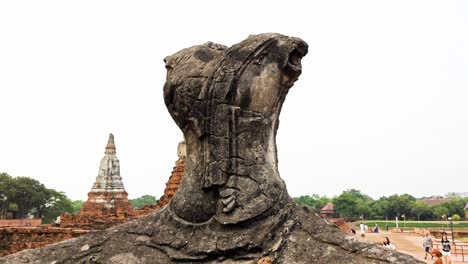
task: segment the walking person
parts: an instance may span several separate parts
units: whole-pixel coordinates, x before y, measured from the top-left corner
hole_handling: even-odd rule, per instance
[[[423,247],[425,251],[425,255],[424,259],[427,259],[427,255],[430,255],[432,259],[433,257],[433,255],[431,253],[433,247],[433,243],[432,239],[429,234],[429,232],[426,232],[423,239]]]
[[[441,242],[442,246],[442,255],[444,262],[444,264],[451,264],[451,249],[450,242],[447,237],[447,233],[445,232],[442,233],[442,238]]]

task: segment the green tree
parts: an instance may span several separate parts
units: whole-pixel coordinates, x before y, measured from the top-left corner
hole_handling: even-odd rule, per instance
[[[383,219],[388,220],[391,212],[390,209],[390,204],[387,197],[383,196],[371,204],[371,217],[374,219]]]
[[[315,208],[316,203],[317,205],[317,200],[315,199],[311,196],[307,195],[303,195],[303,196],[293,198],[294,201],[299,204],[306,205],[312,208]]]
[[[372,198],[362,193],[358,190],[354,189],[350,189],[345,191],[339,196],[333,199],[333,204],[334,202],[335,209],[340,216],[348,220],[360,218],[368,218],[371,214],[371,205],[373,201]]]
[[[366,201],[372,201],[373,199],[367,195],[363,194],[361,191],[354,189],[349,189],[343,192],[346,193],[353,197],[357,200]]]
[[[343,192],[342,194],[337,197],[333,199],[334,208],[337,212],[339,216],[345,218],[346,220],[350,220],[354,218],[357,218],[358,216],[356,212],[356,208],[358,203],[358,201],[353,195],[349,193]]]
[[[306,205],[310,207],[314,211],[318,212],[329,202],[331,202],[331,199],[325,196],[320,196],[317,194],[313,194],[312,196],[306,195],[294,198],[293,199],[296,203]]]
[[[130,200],[130,202],[134,208],[139,209],[147,205],[153,205],[157,203],[158,202],[155,196],[148,195],[144,195],[136,199]]]
[[[6,173],[0,173],[0,219],[4,219],[13,202],[14,193],[13,184],[13,178],[9,175]]]
[[[443,205],[447,207],[449,211],[449,215],[455,215],[453,214],[463,215],[464,213],[464,207],[466,204],[465,200],[461,198],[455,198],[450,200],[447,202],[443,203]]]
[[[37,217],[41,217],[41,211],[47,203],[50,198],[50,194],[47,189],[43,184],[36,180],[28,177],[16,177],[13,184],[14,192],[13,201],[17,206],[17,218],[25,218],[29,213]]]
[[[52,189],[47,189],[49,197],[48,202],[41,207],[39,214],[42,218],[44,223],[50,223],[54,221],[60,215],[65,213],[69,213],[73,212],[73,208],[71,200],[62,192],[58,192]]]
[[[426,215],[426,216],[431,214],[431,211],[429,205],[423,201],[421,200],[417,201],[415,201],[412,206],[411,211],[412,214],[417,217],[418,222],[419,221],[422,215]]]
[[[0,176],[0,192],[1,196],[0,203],[0,217],[5,218],[6,210],[13,207],[17,212],[17,218],[25,218],[28,214],[38,218],[43,218],[44,223],[48,223],[54,220],[59,215],[63,213],[72,211],[71,202],[64,194],[55,190],[46,188],[43,184],[36,180],[28,177],[16,177],[14,178],[3,172]]]
[[[461,217],[459,216],[461,215],[456,214],[452,215],[452,220],[455,221],[460,221]]]
[[[435,218],[438,219],[442,219],[446,217],[449,213],[449,210],[442,204],[437,204],[439,205],[432,206],[432,212]]]
[[[412,196],[408,194],[396,195],[396,194],[389,197],[388,198],[389,205],[389,209],[393,217],[401,217],[401,215],[405,215],[408,216],[411,214],[411,210],[413,202],[415,202],[416,199]]]
[[[78,214],[80,211],[84,203],[84,201],[80,200],[74,200],[76,201],[72,201],[72,214]]]

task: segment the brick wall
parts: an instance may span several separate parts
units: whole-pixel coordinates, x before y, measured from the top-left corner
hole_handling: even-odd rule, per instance
[[[11,227],[30,226],[40,226],[42,221],[42,219],[4,219],[0,220],[0,227]]]
[[[11,254],[26,249],[36,248],[55,243],[91,232],[90,230],[83,230],[45,226],[38,227],[6,227],[0,228],[0,256]]]

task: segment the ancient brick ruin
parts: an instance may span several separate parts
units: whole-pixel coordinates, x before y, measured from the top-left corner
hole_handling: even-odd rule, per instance
[[[132,205],[128,202],[128,195],[124,187],[120,173],[120,162],[116,155],[116,148],[113,134],[110,134],[108,140],[105,150],[104,156],[101,160],[97,178],[88,194],[88,198],[78,215],[65,214],[60,217],[60,227],[68,227],[95,230],[99,230],[107,228],[111,226],[123,223],[133,219],[138,216],[147,214],[149,212],[134,212]]]
[[[42,247],[46,245],[76,237],[92,232],[91,230],[86,230],[67,228],[54,227],[47,225],[36,227],[8,227],[0,228],[0,256],[11,254],[22,250]]]
[[[101,216],[114,215],[118,217],[125,217],[127,213],[133,209],[128,200],[128,195],[124,187],[120,173],[120,162],[116,155],[116,148],[113,134],[110,134],[105,150],[105,154],[100,163],[98,175],[94,184],[93,185],[91,190],[88,194],[88,200],[84,203],[80,213],[82,215]]]
[[[158,204],[150,206],[146,206],[138,210],[134,210],[128,201],[128,195],[124,188],[119,172],[119,162],[116,156],[114,138],[111,133],[106,149],[105,156],[101,161],[98,177],[91,190],[88,194],[88,200],[84,204],[80,214],[75,215],[67,214],[62,215],[60,221],[60,227],[75,228],[94,230],[100,230],[136,219],[146,215],[165,206],[172,198],[176,192],[182,179],[186,162],[185,142],[180,142],[178,148],[178,159],[165,188],[164,193],[159,200]]]
[[[119,174],[120,170],[118,160],[116,156],[114,138],[112,134],[110,134],[104,158],[100,162],[99,174],[91,190],[88,194],[88,200],[83,206],[80,213],[76,215],[68,214],[64,214],[60,216],[60,222],[58,226],[46,225],[37,226],[40,224],[40,219],[18,219],[5,221],[5,225],[0,227],[0,256],[11,254],[26,249],[37,248],[107,228],[137,219],[142,217],[165,206],[172,198],[176,192],[182,179],[186,162],[185,142],[179,143],[178,150],[178,159],[164,190],[164,194],[160,199],[158,204],[142,208],[137,210],[133,209],[128,200],[128,195],[125,190]],[[16,226],[7,226],[7,224]]]
[[[186,164],[186,147],[185,142],[180,142],[178,146],[178,159],[169,179],[166,185],[163,196],[159,200],[158,206],[161,207],[166,206],[175,194],[178,189],[181,182]]]
[[[167,72],[164,88],[164,99],[170,115],[183,132],[187,145],[187,164],[180,187],[169,204],[156,212],[129,223],[56,244],[40,250],[30,250],[0,258],[0,263],[149,263],[169,264],[174,263],[236,264],[257,263],[297,264],[320,263],[368,263],[378,264],[389,263],[408,264],[423,263],[410,256],[350,237],[306,207],[300,207],[292,201],[279,174],[276,141],[280,111],[287,94],[302,72],[301,59],[307,54],[308,46],[303,40],[274,33],[250,35],[246,40],[230,47],[210,42],[184,49],[164,59]],[[305,114],[299,121],[307,119]]]

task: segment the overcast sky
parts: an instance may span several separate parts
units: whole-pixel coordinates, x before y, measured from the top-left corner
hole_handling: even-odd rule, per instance
[[[275,32],[302,38],[309,44],[309,53],[303,60],[303,73],[287,97],[282,111],[277,139],[279,155],[279,169],[291,196],[314,194],[333,196],[353,187],[375,198],[385,195],[408,193],[418,196],[468,191],[468,1],[259,1],[0,1],[0,170],[15,176],[27,176],[37,179],[48,187],[63,191],[73,199],[85,199],[96,177],[109,133],[114,133],[123,181],[131,199],[146,194],[161,196],[177,158],[176,148],[183,135],[170,117],[163,102],[162,91],[166,73],[163,58],[183,48],[210,41],[231,45],[241,41],[251,34]]]

